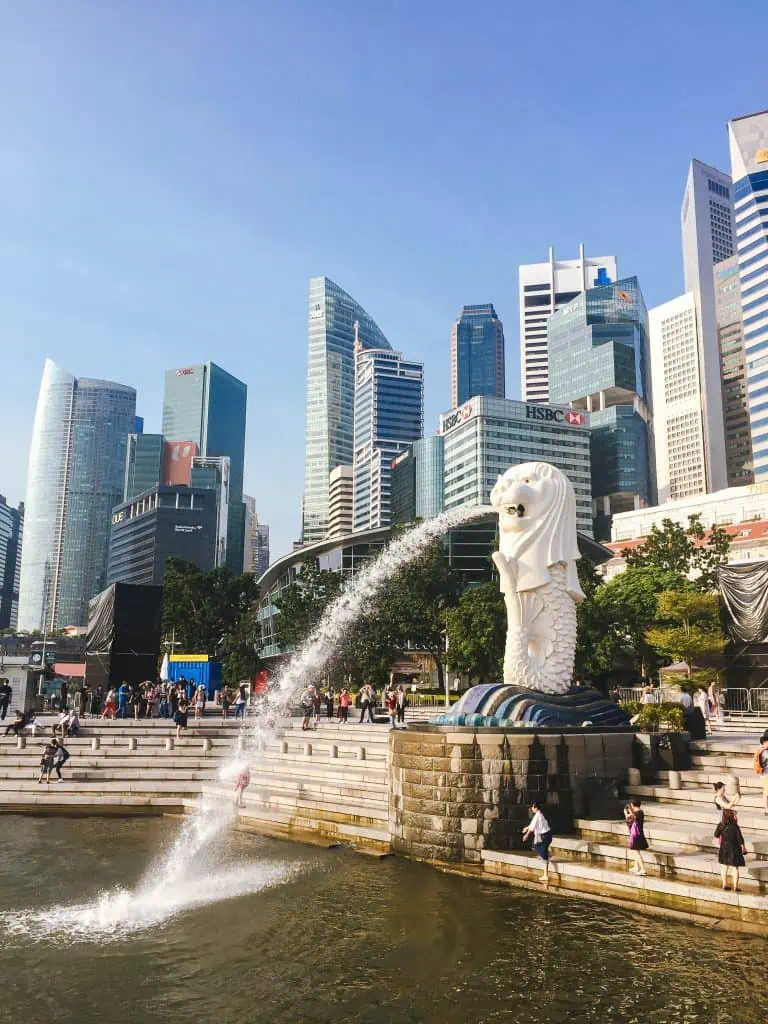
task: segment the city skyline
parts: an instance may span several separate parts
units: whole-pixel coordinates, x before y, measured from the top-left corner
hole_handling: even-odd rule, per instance
[[[118,6],[87,17],[76,4],[66,13],[49,4],[43,17],[6,11],[0,52],[20,100],[9,113],[2,175],[7,243],[1,278],[5,330],[15,382],[5,413],[17,424],[12,445],[2,444],[2,490],[14,507],[24,498],[27,454],[40,369],[46,355],[95,376],[136,386],[146,431],[158,432],[163,370],[213,357],[252,387],[245,485],[273,530],[273,551],[285,552],[300,531],[304,431],[305,287],[310,274],[328,274],[375,313],[393,346],[426,365],[425,433],[449,405],[450,369],[445,356],[445,337],[461,303],[488,296],[507,328],[507,395],[519,396],[515,268],[545,255],[547,245],[570,257],[583,239],[588,253],[616,252],[623,270],[638,274],[649,307],[683,293],[679,246],[680,185],[691,158],[728,169],[727,121],[764,107],[759,41],[768,13],[754,12],[739,75],[715,82],[697,77],[695,97],[689,87],[695,64],[718,55],[724,26],[716,15],[651,5],[639,24],[628,10],[597,26],[563,5],[557,23],[570,46],[558,46],[559,75],[544,80],[534,54],[518,53],[521,19],[501,4],[491,4],[496,44],[517,56],[470,80],[433,88],[457,39],[464,46],[477,15],[448,11],[437,26],[422,14],[308,12],[301,23],[269,10],[221,19],[202,11],[197,30],[233,59],[217,62],[173,9],[145,16]],[[598,144],[586,127],[604,115],[605,95],[580,75],[585,63],[599,58],[616,71],[624,100],[636,110],[630,126],[615,118]],[[639,47],[663,44],[661,73],[651,86],[619,59],[619,41],[631,32]],[[478,165],[465,150],[446,162],[445,145],[470,129],[496,139],[496,159]],[[526,32],[548,31],[549,13],[526,11]],[[659,96],[679,99],[675,114],[658,115]],[[230,76],[246,69],[248,88],[233,90]],[[514,98],[536,96],[535,119]],[[397,83],[386,73],[394,59],[404,71]],[[280,445],[263,444],[280,420]],[[283,71],[289,57],[298,70],[288,84]],[[652,176],[638,151],[654,153]]]

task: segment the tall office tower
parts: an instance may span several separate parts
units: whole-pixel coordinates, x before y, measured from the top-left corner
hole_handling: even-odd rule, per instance
[[[547,322],[550,315],[587,289],[598,284],[606,284],[617,279],[617,260],[613,256],[586,258],[584,246],[580,244],[578,260],[555,260],[553,247],[549,249],[549,257],[547,262],[519,266],[520,351],[521,355],[521,385],[523,400],[530,403],[546,403],[550,400],[549,387],[549,361],[547,339]]]
[[[438,515],[444,510],[444,476],[445,470],[444,439],[442,434],[419,439],[391,462],[391,511],[392,523],[407,523],[415,519],[426,520]]]
[[[126,501],[162,483],[163,444],[164,440],[161,434],[134,433],[128,435],[126,449],[124,484],[122,499]]]
[[[269,565],[270,559],[269,525],[260,522],[257,514],[255,499],[249,496],[244,496],[244,502],[246,506],[246,547],[244,571],[252,573],[258,578],[265,572]]]
[[[242,500],[243,491],[247,394],[247,386],[213,362],[167,370],[165,377],[162,434],[167,441],[191,442],[197,445],[199,454],[204,457],[228,456],[230,460],[229,498],[227,552],[227,566],[237,574],[242,572],[244,553],[245,508]]]
[[[308,544],[324,539],[328,530],[329,475],[339,465],[352,465],[354,452],[355,341],[365,348],[390,350],[391,346],[378,326],[362,307],[336,284],[325,277],[314,277],[309,281],[308,356],[305,450],[305,479],[302,512],[302,541]]]
[[[454,408],[475,396],[505,398],[505,347],[503,325],[492,304],[464,306],[452,328],[451,335],[451,403]]]
[[[728,125],[739,267],[747,380],[747,396],[750,420],[755,483],[768,482],[768,111],[733,119]]]
[[[735,254],[714,267],[715,302],[721,369],[723,413],[724,417],[727,479],[728,487],[753,484],[754,480],[752,465],[752,446],[747,395],[747,385],[738,261]]]
[[[656,476],[659,503],[706,493],[707,489],[707,469],[704,410],[702,401],[703,387],[696,299],[692,291],[649,310],[650,355]]]
[[[354,481],[354,471],[352,466],[341,465],[332,470],[329,477],[329,513],[327,537],[332,538],[345,536],[353,532]]]
[[[615,513],[654,504],[656,497],[651,418],[652,401],[649,389],[649,361],[648,316],[636,276],[589,289],[551,316],[548,325],[550,378],[549,388],[552,401],[590,412],[593,516],[595,520],[595,536],[599,539],[610,539],[610,518]]]
[[[19,629],[30,630],[86,624],[89,598],[105,587],[111,511],[123,498],[127,438],[134,428],[136,393],[133,388],[103,380],[76,378],[46,359],[37,405],[30,448],[19,608]]]
[[[723,424],[722,391],[715,302],[713,267],[734,253],[735,229],[731,179],[726,173],[694,159],[690,164],[681,211],[681,226],[685,291],[694,294],[698,321],[697,332],[699,376],[705,471],[705,490],[709,492],[725,488],[727,480],[726,457]]]
[[[404,360],[402,354],[389,350],[364,349],[359,343],[356,347],[356,380],[354,398],[354,487],[353,529],[357,531],[390,525],[391,460],[423,435],[424,374],[423,364]]]
[[[0,494],[0,629],[16,628],[18,620],[18,608],[24,517],[24,502],[20,503],[17,509],[8,505],[4,496]]]

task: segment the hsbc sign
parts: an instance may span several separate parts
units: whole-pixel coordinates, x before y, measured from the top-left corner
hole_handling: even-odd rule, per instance
[[[565,410],[538,405],[526,405],[526,418],[541,421],[553,423],[564,423],[570,426],[583,426],[586,422],[586,418],[585,414],[574,410]]]
[[[440,433],[444,433],[465,422],[470,419],[473,413],[473,407],[471,402],[467,402],[462,406],[449,414],[442,417],[441,422]]]

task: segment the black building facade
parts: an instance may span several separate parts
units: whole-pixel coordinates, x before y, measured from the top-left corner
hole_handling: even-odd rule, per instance
[[[119,582],[138,584],[163,584],[166,561],[170,556],[183,559],[206,571],[216,566],[217,536],[217,494],[216,490],[175,485],[158,487],[113,508],[108,565],[108,585]]]

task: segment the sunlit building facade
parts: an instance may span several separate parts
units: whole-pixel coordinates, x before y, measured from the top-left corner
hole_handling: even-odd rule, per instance
[[[451,334],[451,403],[454,408],[476,395],[500,398],[505,398],[505,345],[503,325],[497,314],[493,305],[489,304],[464,306],[453,326]]]
[[[19,605],[19,629],[30,630],[87,624],[88,600],[106,585],[108,547],[112,508],[122,501],[127,438],[134,428],[136,397],[135,389],[112,382],[72,376],[52,361],[46,360],[37,404],[30,450]]]
[[[329,522],[329,480],[331,471],[340,465],[353,466],[354,447],[355,341],[365,348],[392,349],[386,337],[370,316],[350,295],[326,277],[314,277],[309,282],[307,394],[306,401],[305,472],[302,514],[302,541],[308,545],[326,538]]]

